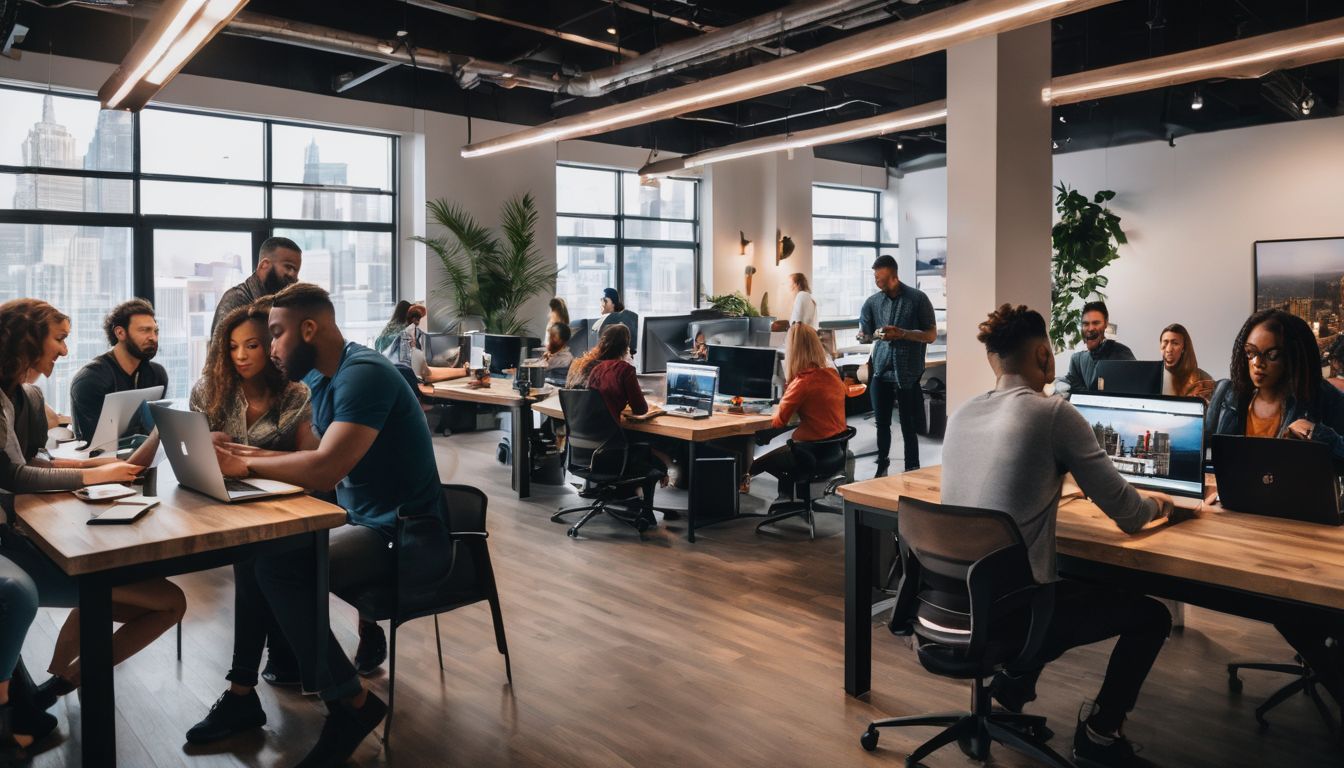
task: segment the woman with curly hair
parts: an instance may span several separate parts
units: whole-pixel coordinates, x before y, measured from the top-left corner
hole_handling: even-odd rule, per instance
[[[70,332],[70,318],[42,300],[18,299],[0,305],[0,439],[5,444],[0,456],[0,486],[16,493],[73,490],[90,484],[132,482],[143,468],[114,460],[72,462],[46,460],[39,453],[46,440],[46,417],[41,391],[24,383],[34,371],[49,377],[58,359],[69,353],[65,341]],[[53,676],[33,693],[32,701],[41,709],[49,708],[59,696],[76,689],[80,683],[78,589],[76,580],[62,572],[0,514],[0,556],[32,580],[39,607],[74,607],[59,633],[49,670]],[[111,638],[114,664],[134,654],[181,620],[187,606],[182,591],[168,580],[160,578],[112,588],[112,615],[120,625]],[[0,635],[21,632],[21,623],[0,622]],[[8,656],[0,658],[0,676],[7,678],[13,669]]]

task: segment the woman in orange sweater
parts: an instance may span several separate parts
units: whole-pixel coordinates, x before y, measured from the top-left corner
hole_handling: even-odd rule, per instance
[[[775,413],[772,428],[786,428],[796,413],[800,422],[791,437],[796,441],[815,441],[833,437],[846,430],[845,403],[847,388],[830,362],[817,333],[811,326],[799,323],[789,328],[786,344],[786,371],[787,387]],[[744,491],[750,477],[765,473],[780,477],[787,475],[795,467],[791,449],[786,444],[753,461],[750,465],[748,476],[744,481]]]

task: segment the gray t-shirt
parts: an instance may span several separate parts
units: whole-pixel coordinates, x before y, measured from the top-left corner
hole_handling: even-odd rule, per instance
[[[1029,551],[1034,576],[1040,583],[1056,579],[1056,522],[1064,473],[1071,472],[1080,489],[1127,533],[1137,532],[1159,512],[1155,501],[1142,497],[1124,480],[1104,453],[1086,419],[1064,399],[1046,396],[1006,376],[997,389],[972,399],[954,413],[947,424],[944,442],[941,501],[946,504],[1002,511],[1015,518]]]

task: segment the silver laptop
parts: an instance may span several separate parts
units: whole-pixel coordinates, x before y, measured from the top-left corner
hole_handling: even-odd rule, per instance
[[[717,392],[719,369],[712,366],[675,363],[668,362],[666,373],[666,394],[663,409],[668,415],[691,418],[706,418],[712,414],[714,399]]]
[[[235,502],[303,492],[301,487],[277,481],[253,478],[244,481],[224,477],[220,468],[206,418],[203,413],[177,410],[151,403],[151,412],[159,432],[161,443],[179,484],[223,502]]]
[[[93,433],[87,443],[58,446],[49,453],[53,458],[70,459],[89,458],[94,451],[115,453],[122,433],[129,428],[130,423],[142,403],[162,398],[164,386],[154,386],[145,388],[107,393]]]

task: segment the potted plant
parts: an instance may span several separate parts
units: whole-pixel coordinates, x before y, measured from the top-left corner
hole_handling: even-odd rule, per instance
[[[1103,205],[1115,197],[1115,191],[1105,190],[1097,192],[1091,200],[1062,183],[1055,188],[1058,193],[1054,204],[1060,220],[1052,229],[1053,245],[1050,336],[1056,351],[1062,351],[1076,346],[1082,338],[1080,326],[1083,303],[1092,300],[1106,298],[1102,290],[1108,283],[1108,278],[1100,273],[1119,257],[1118,246],[1128,241],[1120,225],[1120,218]]]
[[[740,292],[735,292],[712,296],[706,296],[705,300],[710,303],[710,308],[719,311],[726,317],[758,317],[762,314],[753,306],[749,299]]]
[[[450,233],[447,237],[413,237],[409,239],[425,244],[442,263],[446,275],[439,288],[452,294],[459,317],[479,318],[485,332],[508,335],[524,335],[528,321],[517,316],[524,304],[534,296],[553,289],[558,271],[554,260],[541,258],[536,245],[535,227],[538,217],[535,201],[529,193],[507,200],[503,206],[499,235],[482,225],[459,205],[440,199],[426,203],[431,219]]]

